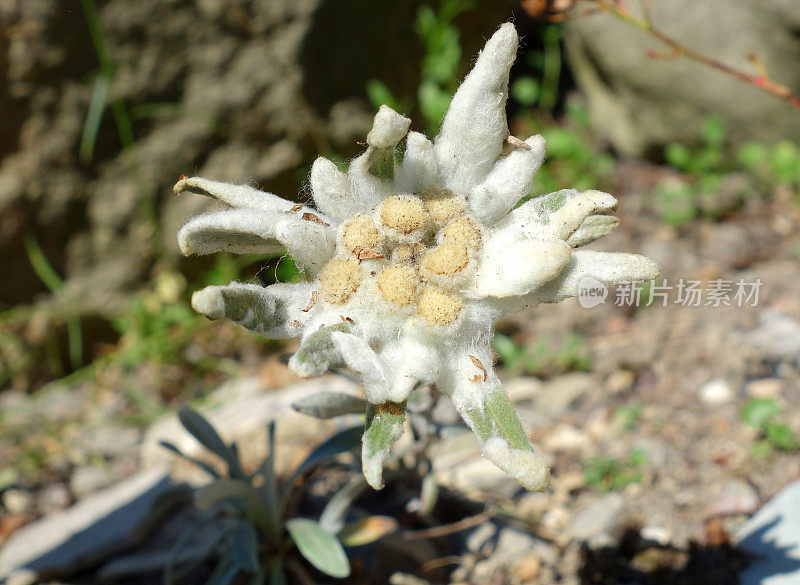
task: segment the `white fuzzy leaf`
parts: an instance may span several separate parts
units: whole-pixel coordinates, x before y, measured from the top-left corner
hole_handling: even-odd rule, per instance
[[[335,230],[329,225],[324,225],[312,220],[304,219],[292,216],[277,223],[275,230],[275,237],[283,243],[291,257],[303,268],[315,275],[333,255],[335,250]]]
[[[310,175],[310,182],[315,203],[321,212],[338,221],[342,221],[358,213],[362,209],[355,197],[351,192],[347,174],[339,170],[333,162],[323,157],[318,157],[313,164]]]
[[[506,23],[492,36],[479,56],[474,66],[457,91],[442,122],[441,131],[435,141],[435,151],[439,170],[444,180],[444,186],[461,195],[469,194],[486,176],[501,153],[502,145],[508,133],[505,109],[507,97],[509,71],[514,60],[518,44],[518,36],[512,23]]]
[[[215,181],[197,177],[187,177],[180,180],[173,189],[176,194],[188,191],[208,196],[234,207],[246,208],[270,212],[288,212],[295,204],[273,194],[259,190],[248,185],[240,185]]]
[[[376,114],[373,121],[373,126],[367,137],[367,142],[369,145],[379,149],[391,148],[398,144],[407,133],[411,123],[410,119],[403,116],[386,105],[382,105]]]
[[[501,233],[490,239],[485,246],[482,260],[477,274],[474,295],[501,298],[527,294],[556,277],[569,262],[571,247],[564,240],[520,239],[511,237],[507,234]]]
[[[354,335],[341,332],[334,332],[331,336],[334,346],[346,365],[358,375],[363,386],[367,399],[370,403],[377,404],[389,401],[389,386],[384,368],[378,356],[365,341]]]
[[[526,302],[557,302],[576,295],[582,278],[590,277],[607,286],[651,280],[657,278],[660,272],[656,262],[647,257],[635,254],[586,250],[574,250],[569,262],[559,277],[526,297]]]
[[[225,318],[271,339],[286,339],[296,337],[302,333],[307,314],[302,312],[311,297],[312,285],[307,283],[285,284],[275,284],[265,288],[259,285],[239,283],[235,283],[225,286],[210,286],[194,293],[192,297],[192,306],[194,310],[212,319],[220,319]]]
[[[477,217],[486,222],[495,222],[503,217],[525,196],[531,192],[534,178],[545,158],[545,139],[537,134],[525,141],[532,149],[518,148],[497,161],[484,181],[476,187],[470,198],[470,208]]]
[[[419,132],[410,132],[407,137],[406,148],[401,168],[397,172],[395,180],[397,186],[401,192],[412,193],[418,193],[436,181],[437,171],[436,159],[432,142]]]
[[[184,255],[205,255],[223,251],[239,254],[269,254],[279,252],[285,247],[275,238],[275,226],[284,216],[281,212],[268,212],[242,208],[234,208],[209,213],[193,218],[183,226],[178,235],[179,247]]]

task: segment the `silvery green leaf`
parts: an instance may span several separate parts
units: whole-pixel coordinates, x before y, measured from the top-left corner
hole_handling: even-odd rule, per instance
[[[206,463],[196,458],[184,454],[179,448],[169,441],[161,440],[159,444],[170,451],[196,465],[202,469],[213,478],[219,478],[220,476],[218,472],[212,467]]]
[[[181,423],[201,444],[224,460],[227,464],[232,477],[244,477],[245,475],[234,452],[222,439],[210,423],[198,412],[187,406],[182,406],[178,413],[178,416]]]
[[[331,498],[325,506],[320,516],[319,522],[320,526],[328,532],[335,533],[341,529],[348,512],[353,503],[366,488],[368,485],[362,475],[355,475],[349,479],[347,483]]]
[[[366,428],[363,435],[362,454],[362,466],[364,475],[370,486],[377,490],[381,489],[384,485],[382,474],[384,463],[388,456],[392,446],[402,434],[406,410],[406,402],[400,403],[387,402],[382,404],[368,404]]]
[[[230,557],[239,568],[250,573],[255,573],[259,570],[258,557],[258,541],[256,532],[251,524],[241,522],[228,533],[228,549],[231,553]]]
[[[343,578],[350,575],[350,563],[341,544],[336,537],[322,529],[319,524],[311,520],[303,518],[294,518],[286,522],[286,527],[293,541],[302,555],[316,568],[327,575],[338,578]]]
[[[349,394],[334,392],[319,392],[296,401],[292,404],[292,408],[298,412],[321,419],[328,419],[347,414],[363,413],[365,409],[365,399]]]

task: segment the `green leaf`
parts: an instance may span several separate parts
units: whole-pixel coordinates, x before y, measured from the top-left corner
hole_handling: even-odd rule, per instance
[[[209,422],[198,412],[187,406],[182,406],[178,413],[179,420],[182,424],[201,444],[224,460],[228,464],[230,476],[239,477],[244,477],[245,475],[233,450],[225,443],[217,432]]]
[[[333,392],[320,392],[303,398],[293,403],[292,408],[298,412],[321,419],[328,419],[347,414],[363,413],[365,409],[365,399],[349,394]]]
[[[394,518],[386,516],[380,516],[376,515],[367,517],[348,524],[339,531],[337,535],[343,545],[347,547],[362,546],[376,541],[397,529],[399,523]]]
[[[266,506],[266,502],[262,498],[259,492],[252,485],[241,479],[222,478],[207,485],[203,486],[196,491],[194,501],[198,510],[203,511],[208,510],[223,500],[238,499],[244,504],[244,513],[263,530],[273,532],[275,531],[274,520]]]
[[[212,477],[216,479],[220,477],[219,473],[212,467],[208,464],[198,459],[185,454],[176,446],[172,442],[161,440],[159,444],[170,451],[183,458],[193,463],[202,469]]]
[[[383,487],[382,471],[384,463],[395,441],[401,436],[406,412],[406,402],[400,403],[387,402],[383,404],[376,405],[368,404],[366,425],[363,436],[362,457],[362,468],[365,477],[370,486],[377,490]]]
[[[754,398],[747,402],[742,411],[742,421],[748,425],[758,429],[762,428],[773,418],[778,415],[781,411],[780,407],[774,399],[768,398]]]
[[[245,523],[240,523],[228,533],[228,548],[231,560],[241,569],[255,574],[259,570],[258,557],[258,543],[256,531],[252,525]]]
[[[539,98],[541,93],[541,86],[533,77],[522,77],[514,81],[511,86],[511,94],[514,100],[523,106],[531,106],[535,105]]]
[[[724,122],[720,117],[712,115],[704,118],[702,124],[702,135],[707,145],[717,147],[722,146],[725,140],[726,131]]]
[[[784,185],[790,185],[800,180],[800,153],[797,146],[793,143],[789,141],[782,141],[775,145],[771,154],[770,160],[775,178],[778,183]]]
[[[672,166],[684,171],[688,169],[691,164],[692,154],[689,148],[682,144],[677,143],[673,143],[666,146],[664,150],[664,155],[667,162]]]
[[[320,516],[319,521],[320,526],[328,532],[335,533],[341,529],[348,512],[353,503],[367,487],[366,481],[362,475],[354,475],[348,481],[328,502],[325,506]]]
[[[741,146],[738,152],[738,161],[744,166],[750,169],[754,169],[760,166],[766,161],[768,154],[767,148],[762,144],[751,142]]]
[[[789,452],[797,451],[800,447],[800,443],[795,434],[788,425],[776,423],[768,423],[766,429],[766,436],[770,443],[776,447],[784,451]]]
[[[350,563],[340,542],[331,534],[322,529],[316,522],[303,518],[295,518],[286,522],[286,527],[291,537],[301,554],[316,568],[327,575],[338,578],[343,578],[350,575]]]

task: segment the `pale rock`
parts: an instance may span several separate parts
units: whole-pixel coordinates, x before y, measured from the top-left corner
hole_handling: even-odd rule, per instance
[[[624,515],[626,508],[626,501],[623,495],[615,492],[609,492],[579,511],[573,520],[569,530],[570,535],[576,540],[589,540],[601,535],[607,535],[624,521]]]
[[[780,397],[783,385],[783,381],[778,378],[764,378],[751,381],[745,386],[745,392],[748,397],[755,398],[769,398],[776,399]]]
[[[720,406],[728,403],[734,398],[734,393],[727,381],[722,378],[716,378],[706,383],[698,390],[698,394],[703,403],[709,406]]]

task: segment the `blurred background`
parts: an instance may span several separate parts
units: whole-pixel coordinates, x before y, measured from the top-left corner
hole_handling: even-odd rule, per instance
[[[660,262],[663,279],[641,288],[639,306],[619,301],[613,289],[605,303],[587,310],[572,298],[501,322],[495,344],[501,376],[553,467],[554,492],[517,501],[520,514],[553,549],[540,557],[535,579],[544,584],[600,566],[611,583],[631,567],[619,540],[601,540],[611,553],[581,556],[569,544],[588,521],[579,515],[596,504],[616,512],[598,534],[618,536],[629,529],[672,548],[674,555],[640,562],[638,575],[685,571],[688,541],[720,546],[760,504],[800,473],[797,454],[800,425],[800,235],[800,111],[778,97],[687,58],[588,1],[504,0],[2,0],[0,9],[0,544],[23,525],[67,507],[153,464],[147,430],[188,402],[207,404],[212,391],[230,381],[247,380],[263,393],[296,384],[279,358],[295,346],[258,338],[229,323],[212,322],[193,314],[188,303],[192,290],[233,280],[265,284],[298,278],[288,257],[179,257],[175,233],[189,217],[209,208],[204,197],[171,192],[180,174],[251,184],[298,202],[309,200],[308,172],[319,153],[343,165],[358,153],[377,106],[385,103],[413,118],[412,128],[434,136],[450,98],[489,34],[510,18],[524,38],[511,77],[508,123],[514,136],[545,135],[549,155],[532,195],[568,188],[600,188],[618,197],[621,226],[595,248],[645,254]],[[800,91],[800,7],[791,0],[628,1],[635,18],[651,18],[660,30],[713,59]],[[497,496],[499,485],[444,469],[441,483],[480,502]],[[704,296],[697,307],[681,298],[678,282],[696,281]],[[738,303],[734,296],[737,282],[761,283],[757,300]],[[707,300],[714,281],[730,282],[726,303]],[[321,441],[322,429],[304,425],[304,443]],[[660,284],[668,297],[649,295]]]

